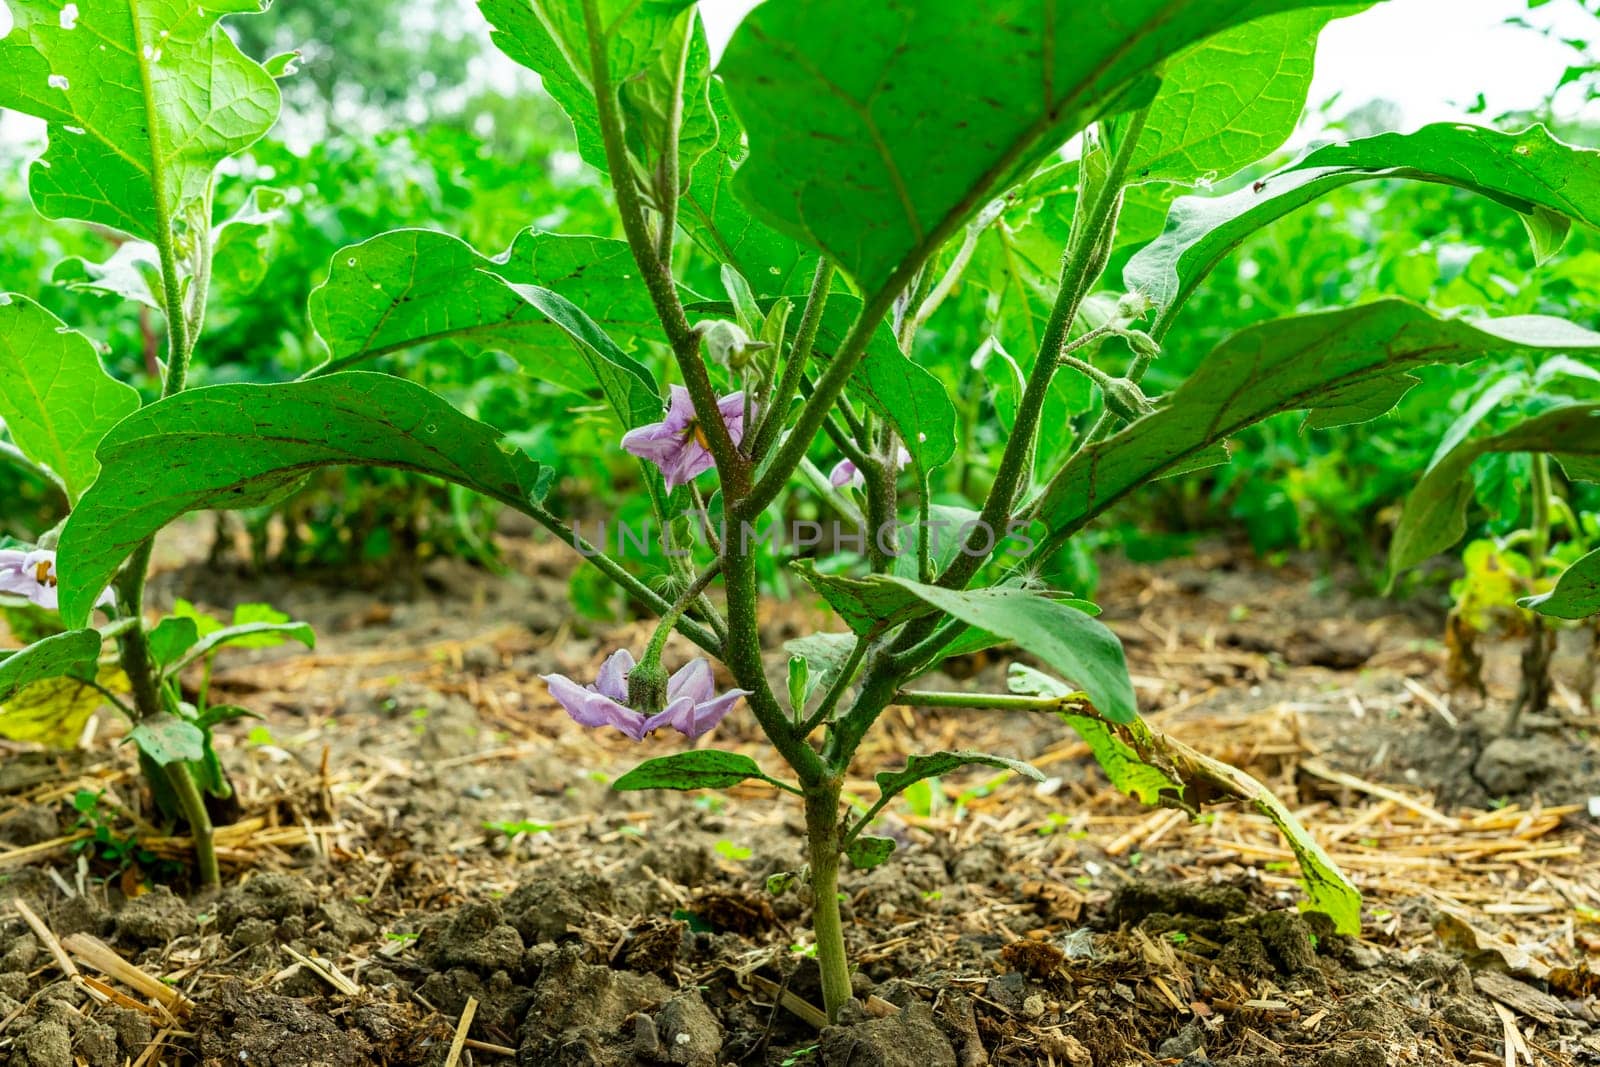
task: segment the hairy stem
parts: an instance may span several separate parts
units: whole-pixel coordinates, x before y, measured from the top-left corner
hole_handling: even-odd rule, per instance
[[[590,69],[607,164],[623,229],[692,400],[698,424],[714,457],[726,499],[732,501],[744,496],[749,487],[750,465],[734,444],[717,407],[717,397],[700,351],[702,339],[690,325],[678,295],[669,260],[660,255],[644,213],[644,206],[631,169],[616,86],[612,84],[606,52],[606,41],[596,0],[583,0],[583,11],[588,40]],[[676,137],[664,150],[677,155]]]
[[[756,431],[750,454],[757,463],[765,456],[780,432],[787,410],[803,379],[805,366],[812,352],[826,303],[834,272],[833,264],[825,258],[819,260],[789,355],[781,376]]]

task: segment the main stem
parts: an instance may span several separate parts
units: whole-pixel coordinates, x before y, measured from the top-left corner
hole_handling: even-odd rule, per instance
[[[838,811],[840,783],[838,778],[830,778],[804,790],[810,881],[813,897],[813,931],[824,999],[824,1010],[830,1022],[836,1021],[840,1011],[853,995],[843,935],[843,928],[839,905],[838,876],[841,856]]]
[[[157,245],[162,277],[164,312],[167,329],[167,356],[162,393],[164,399],[184,390],[188,368],[204,312],[205,290],[209,268],[209,217],[194,227],[194,239],[201,243],[193,302],[186,307],[171,220],[162,220]],[[118,637],[119,660],[130,685],[135,712],[141,721],[166,711],[160,692],[160,678],[144,625],[144,597],[154,544],[153,536],[141,542],[124,565],[116,583],[119,602],[132,621]],[[201,792],[186,762],[168,763],[163,771],[191,830],[200,882],[205,889],[221,885],[215,849],[213,827]]]

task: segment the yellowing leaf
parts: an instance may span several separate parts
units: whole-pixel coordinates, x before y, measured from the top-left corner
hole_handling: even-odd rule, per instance
[[[20,691],[0,709],[0,735],[10,740],[34,742],[56,750],[74,748],[88,719],[105,701],[105,697],[93,687],[75,679],[60,677],[37,682]],[[128,692],[127,678],[119,668],[101,668],[98,680],[101,685],[115,692]]]

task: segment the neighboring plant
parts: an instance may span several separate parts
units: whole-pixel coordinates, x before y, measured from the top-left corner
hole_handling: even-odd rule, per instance
[[[122,296],[162,313],[167,337],[158,372],[163,397],[182,393],[202,328],[214,260],[234,243],[270,224],[282,197],[257,189],[224,221],[212,218],[218,165],[262,136],[277,117],[279,95],[271,70],[242,55],[219,24],[220,11],[11,0],[12,29],[0,42],[0,104],[47,120],[50,146],[29,171],[29,190],[40,213],[125,234],[106,263],[67,262],[78,286]],[[225,798],[231,790],[211,742],[212,728],[241,709],[185,700],[178,679],[187,666],[209,658],[222,644],[296,639],[311,644],[310,628],[282,617],[242,619],[229,627],[190,611],[149,622],[144,613],[145,580],[154,540],[144,537],[115,577],[108,574],[68,631],[52,634],[0,658],[0,732],[49,742],[70,741],[103,697],[127,714],[143,770],[161,810],[190,824],[201,883],[214,886],[219,878],[204,794]],[[140,407],[140,393],[107,373],[92,342],[26,296],[0,293],[0,409],[9,437],[4,457],[39,474],[72,508],[97,477],[96,449],[106,431]],[[51,613],[59,606],[54,529],[33,545],[0,550],[0,592],[13,607],[26,603]],[[201,450],[167,461],[172,469],[206,462]],[[93,608],[110,616],[98,629],[88,626]],[[115,641],[114,663],[102,663],[106,641]]]
[[[1525,514],[1527,524],[1498,538],[1474,540],[1463,553],[1465,575],[1451,587],[1455,602],[1447,623],[1452,681],[1484,691],[1480,637],[1496,628],[1526,634],[1519,687],[1505,724],[1506,734],[1517,734],[1524,713],[1545,710],[1552,688],[1550,669],[1558,622],[1600,614],[1600,553],[1581,554],[1593,539],[1556,485],[1556,468],[1571,481],[1600,481],[1600,400],[1600,369],[1560,356],[1526,371],[1508,370],[1487,381],[1441,440],[1421,480],[1408,496],[1396,533],[1390,561],[1394,575],[1453,545],[1467,532],[1469,506],[1475,498],[1495,502],[1492,510],[1508,512],[1514,521]],[[1506,457],[1527,457],[1526,480],[1509,467]]]
[[[98,441],[99,474],[60,536],[63,619],[83,626],[107,581],[143,571],[149,538],[182,513],[270,501],[319,466],[372,463],[444,478],[534,518],[661,620],[643,649],[614,651],[592,684],[552,677],[552,692],[577,722],[641,738],[668,729],[699,739],[742,700],[792,774],[775,776],[744,754],[697,748],[649,760],[615,782],[617,788],[721,789],[755,778],[799,797],[804,806],[814,942],[829,1017],[852,995],[837,890],[841,858],[865,868],[888,860],[894,840],[870,834],[876,815],[907,789],[972,763],[1037,778],[1039,772],[1005,756],[963,751],[920,754],[875,775],[880,794],[862,813],[841,813],[842,787],[867,734],[891,704],[1056,714],[1084,737],[1116,786],[1144,801],[1195,810],[1222,797],[1252,802],[1289,835],[1311,901],[1343,933],[1359,929],[1359,896],[1284,806],[1253,779],[1153,730],[1141,720],[1120,644],[1090,604],[1049,583],[1059,551],[1108,508],[1151,482],[1226,462],[1229,437],[1281,411],[1303,410],[1314,427],[1368,421],[1393,407],[1420,366],[1508,353],[1600,349],[1600,336],[1552,319],[1449,320],[1397,299],[1276,319],[1231,333],[1166,396],[1147,396],[1141,383],[1201,280],[1249,234],[1341,185],[1398,176],[1459,186],[1521,212],[1542,254],[1554,253],[1572,220],[1600,224],[1600,158],[1532,129],[1512,135],[1451,124],[1322,147],[1233,194],[1182,198],[1123,272],[1126,292],[1096,295],[1126,211],[1138,231],[1168,198],[1145,188],[1231,174],[1279,147],[1300,116],[1319,30],[1335,10],[1289,0],[1230,5],[1199,0],[1022,0],[1000,10],[959,0],[767,0],[744,21],[715,74],[688,0],[482,0],[498,46],[536,72],[573,121],[582,158],[610,175],[625,241],[528,230],[497,256],[441,232],[394,230],[340,252],[309,303],[330,361],[300,381],[179,391],[124,418]],[[443,337],[511,351],[531,377],[605,406],[614,454],[635,456],[663,562],[643,578],[626,564],[627,538],[586,539],[546,503],[556,471],[419,385],[354,365]],[[994,331],[1027,322],[1029,334],[1004,337],[1006,390],[993,413],[958,420],[949,382],[916,361],[1005,202],[1048,196],[1062,213],[1059,272],[1034,288],[996,296]],[[775,538],[819,557],[794,566],[844,626],[788,642],[784,682],[774,687],[762,634],[758,576]],[[1015,665],[1002,695],[920,691],[912,683],[950,658],[1009,642],[1050,671]],[[974,508],[934,496],[931,477],[957,455],[966,432],[994,443],[1000,455],[967,480]],[[793,487],[848,525],[844,535],[786,529],[774,504]],[[676,270],[688,242],[716,263],[717,297],[685,289]],[[666,382],[628,349],[668,351],[675,381]],[[682,664],[666,647],[674,631],[707,654]],[[1058,150],[1082,133],[1080,160],[1064,167]],[[733,678],[719,692],[712,658]]]

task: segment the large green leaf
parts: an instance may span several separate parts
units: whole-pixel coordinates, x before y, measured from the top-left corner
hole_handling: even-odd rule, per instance
[[[881,580],[899,585],[932,606],[974,628],[1010,640],[1080,686],[1100,713],[1118,723],[1132,722],[1137,716],[1137,704],[1120,642],[1112,632],[1072,602],[1057,600],[1021,588],[1005,587],[960,591],[928,585],[893,576],[883,576]]]
[[[29,170],[33,200],[44,215],[103,224],[157,243],[168,239],[163,229],[181,219],[191,228],[210,225],[204,213],[216,165],[264,136],[278,114],[280,92],[267,70],[241,53],[218,22],[225,15],[260,11],[259,0],[217,0],[201,6],[191,0],[148,0],[142,3],[90,0],[66,6],[56,0],[9,0],[14,27],[0,42],[0,105],[47,120],[51,141],[42,159]]]
[[[102,642],[100,633],[93,629],[76,629],[44,638],[19,650],[8,652],[0,660],[0,705],[8,702],[22,689],[36,682],[66,676],[92,678]]]
[[[1516,134],[1442,122],[1408,134],[1390,133],[1312,149],[1287,166],[1231,194],[1218,197],[1182,197],[1173,204],[1164,234],[1131,258],[1123,273],[1126,287],[1144,292],[1171,314],[1218,262],[1254,231],[1337,188],[1361,181],[1388,178],[1404,178],[1452,185],[1484,195],[1522,214],[1542,256],[1553,252],[1565,235],[1569,219],[1600,227],[1600,152],[1564,144],[1538,124]]]
[[[421,386],[398,378],[367,372],[349,372],[305,381],[268,385],[223,385],[185,392],[145,407],[117,425],[100,444],[99,459],[106,472],[82,498],[61,533],[58,558],[62,619],[81,622],[126,555],[176,517],[194,510],[235,507],[296,483],[313,469],[334,465],[374,465],[405,469],[442,478],[524,512],[545,495],[552,472],[509,443],[497,429],[467,417]]]
[[[652,306],[626,243],[597,237],[550,234],[531,229],[520,232],[505,252],[489,258],[453,235],[422,229],[403,229],[385,233],[339,251],[332,260],[328,278],[309,298],[310,319],[330,348],[329,369],[414,346],[445,340],[508,352],[534,377],[576,392],[592,391],[596,381],[583,360],[573,360],[573,344],[565,329],[519,295],[510,285],[537,285],[560,294],[625,343],[657,329]]]
[[[1520,604],[1541,614],[1566,619],[1582,619],[1600,613],[1600,550],[1595,550],[1578,559],[1564,571],[1551,591],[1521,600]]]
[[[758,300],[805,291],[818,256],[755,218],[733,193],[734,174],[747,155],[742,129],[729,104],[722,81],[714,76],[710,85],[710,101],[719,129],[718,143],[693,166],[689,186],[680,208],[679,222],[684,231],[717,261],[733,265],[747,281]]]
[[[687,178],[694,162],[717,142],[717,127],[708,101],[709,52],[691,0],[589,0],[595,4],[610,82],[618,89],[628,149],[644,173],[653,173],[662,153],[668,128],[666,113],[681,73],[684,99],[679,147],[682,177]],[[590,40],[585,21],[585,0],[479,0],[479,7],[492,28],[491,39],[508,57],[539,74],[543,85],[572,120],[583,160],[603,171],[608,170],[591,75]]]
[[[1162,82],[1129,168],[1134,180],[1184,182],[1225,177],[1277,150],[1295,130],[1311,85],[1318,35],[1330,20],[1364,10],[1370,3],[1285,11],[1224,31],[1187,49],[1163,67]]]
[[[140,405],[137,391],[111,377],[103,368],[91,342],[31,300],[12,294],[0,294],[0,412],[18,449],[31,460],[53,471],[61,480],[72,503],[94,480],[99,468],[94,452],[105,432]]]
[[[776,228],[827,253],[868,293],[878,290],[896,271],[914,268],[984,202],[1096,118],[1148,102],[1157,85],[1147,74],[1159,63],[1205,37],[1264,15],[1315,5],[1304,0],[1252,0],[1228,5],[1211,0],[1011,0],[983,5],[961,0],[769,0],[745,17],[718,66],[752,149],[735,182],[741,197]]]
[[[1456,543],[1466,533],[1466,512],[1473,495],[1472,466],[1478,458],[1490,453],[1539,452],[1554,454],[1570,472],[1583,472],[1600,457],[1600,403],[1583,403],[1558,406],[1523,420],[1505,431],[1463,440],[1434,461],[1408,496],[1390,548],[1391,575],[1397,574]]]
[[[1085,741],[1115,787],[1149,804],[1167,804],[1196,814],[1202,805],[1226,798],[1246,801],[1272,821],[1288,842],[1297,859],[1308,899],[1303,907],[1328,915],[1339,934],[1360,934],[1360,894],[1287,806],[1255,778],[1165,735],[1136,717],[1123,725],[1065,712],[1060,715]],[[1008,682],[1014,692],[1054,697],[1068,696],[1072,689],[1055,679],[1024,666],[1013,666]]]
[[[1155,478],[1226,460],[1219,444],[1242,429],[1284,410],[1310,410],[1318,425],[1329,426],[1371,419],[1404,390],[1410,370],[1432,363],[1460,363],[1493,353],[1523,350],[1600,349],[1600,335],[1548,316],[1524,316],[1474,322],[1443,320],[1406,301],[1386,300],[1366,305],[1269,321],[1235,333],[1210,353],[1191,376],[1153,412],[1112,437],[1083,449],[1050,481],[1034,510],[1050,529],[1036,556],[1050,551],[1117,500]]]

